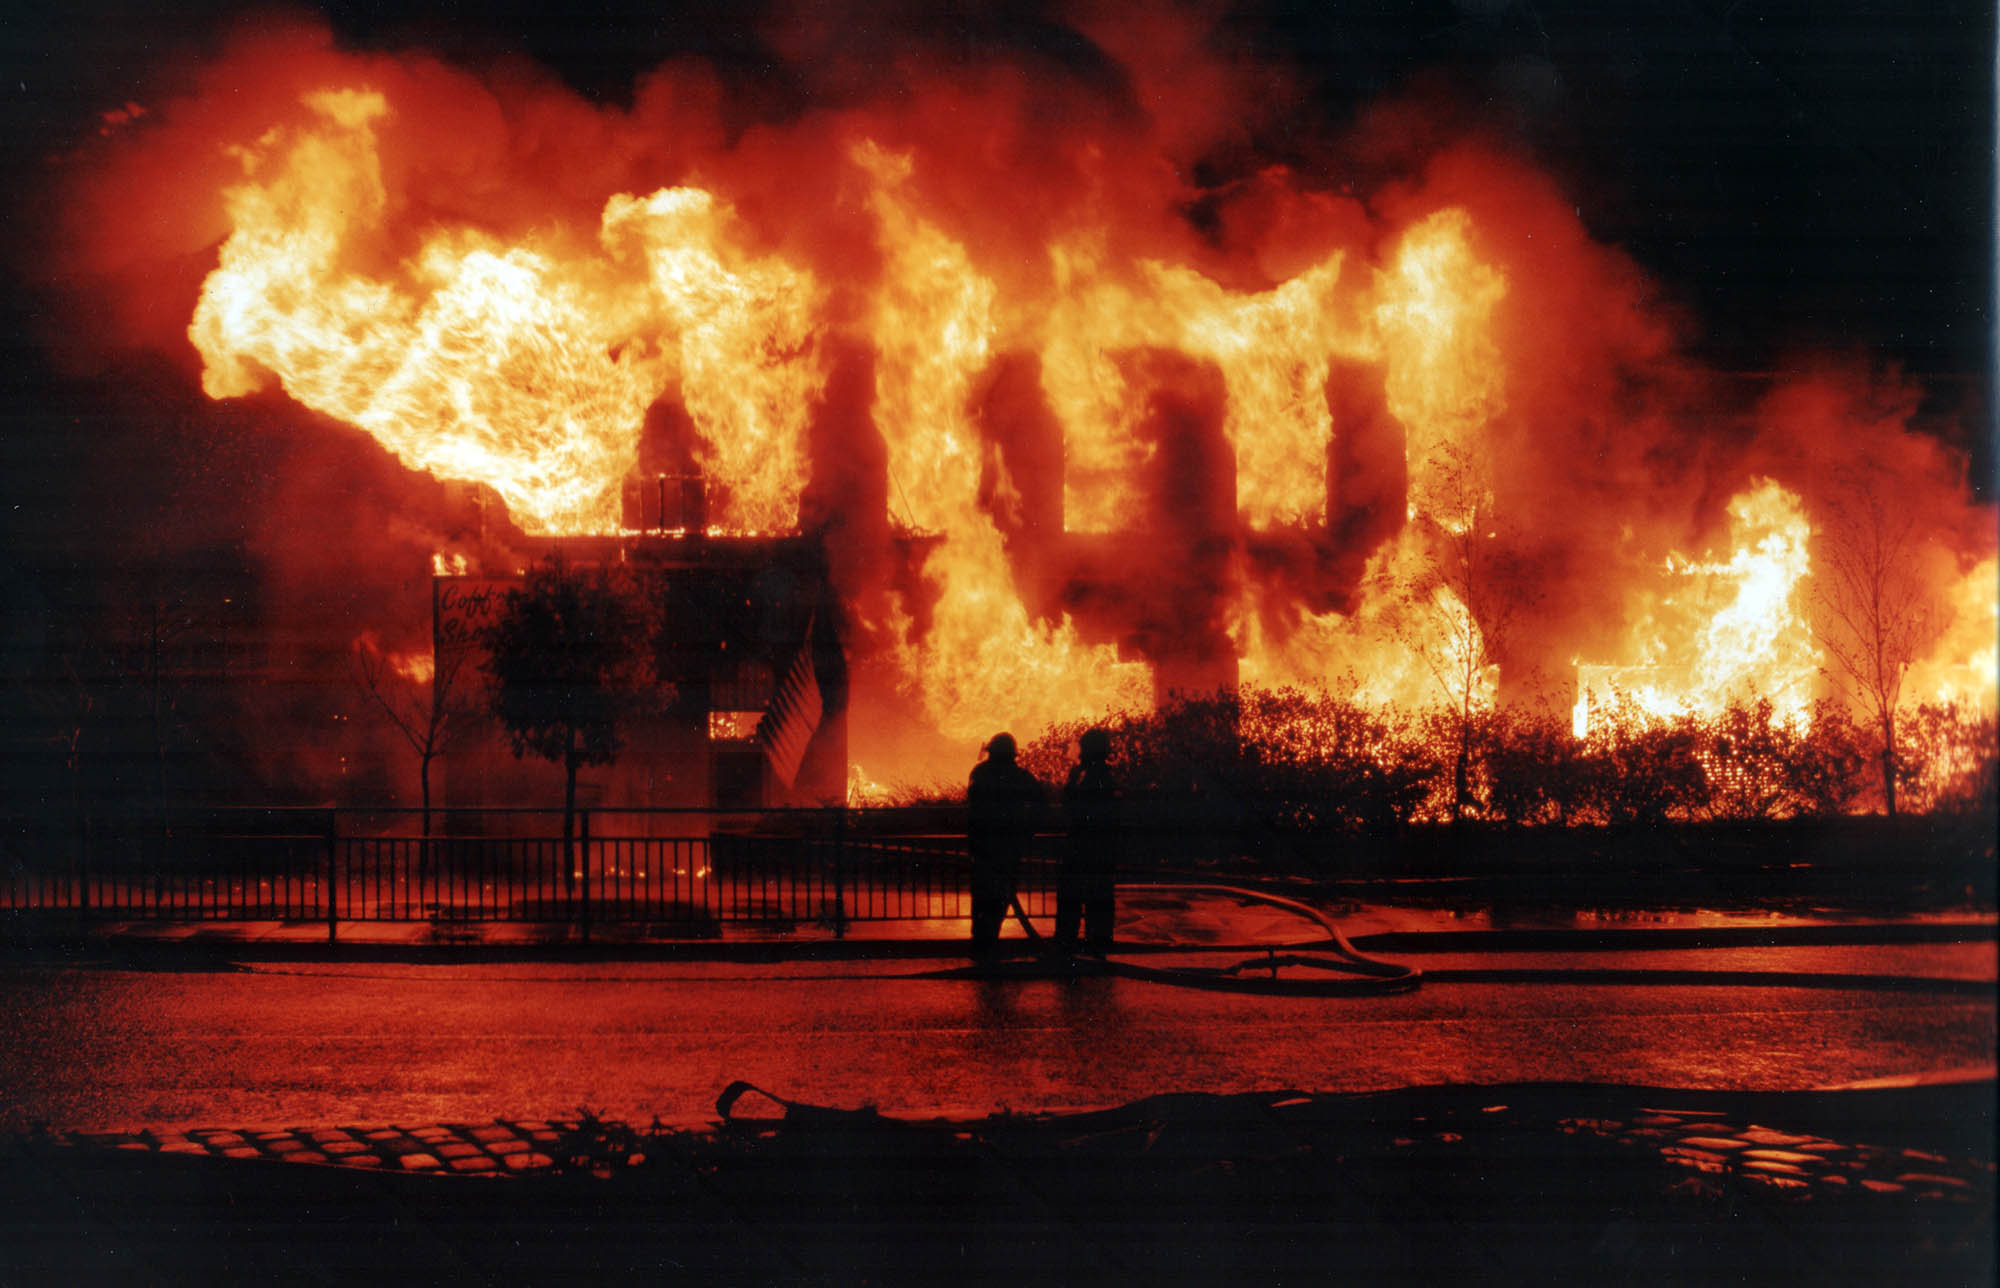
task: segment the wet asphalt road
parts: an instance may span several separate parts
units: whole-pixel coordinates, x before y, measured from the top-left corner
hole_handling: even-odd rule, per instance
[[[1335,1092],[1456,1081],[1591,1080],[1709,1088],[1793,1089],[1975,1066],[1992,1061],[1996,1013],[1991,995],[1792,987],[1478,982],[1433,983],[1412,994],[1335,1000],[1229,995],[1116,979],[983,981],[894,977],[946,963],[258,965],[234,973],[0,967],[0,1082],[7,1090],[0,1129],[21,1130],[41,1121],[59,1129],[424,1122],[571,1116],[580,1105],[631,1120],[711,1118],[717,1092],[739,1077],[794,1098],[918,1115],[1104,1106],[1167,1090],[1236,1091],[1288,1086]],[[1863,973],[1879,964],[1857,948],[1838,964]]]

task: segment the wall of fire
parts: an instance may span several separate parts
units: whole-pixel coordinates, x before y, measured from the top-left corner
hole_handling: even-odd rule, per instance
[[[1120,356],[1140,409],[1134,428],[1146,451],[1136,477],[1119,481],[1129,502],[1104,531],[1073,531],[1066,517],[1066,492],[1092,487],[1065,460],[1062,428],[1042,403],[1039,370],[1031,360],[1001,360],[974,402],[973,413],[1006,471],[1007,500],[986,507],[1003,538],[1018,589],[1031,614],[1046,621],[1073,618],[1088,638],[1115,640],[1123,656],[1142,658],[1152,667],[1156,701],[1170,694],[1232,689],[1238,680],[1238,656],[1227,625],[1244,582],[1255,583],[1309,612],[1349,611],[1369,555],[1404,526],[1406,502],[1405,430],[1386,407],[1378,364],[1334,359],[1325,388],[1333,427],[1323,459],[1298,461],[1297,470],[1324,477],[1326,501],[1319,523],[1276,532],[1247,527],[1239,511],[1237,462],[1223,423],[1229,402],[1221,370],[1167,350],[1134,350]],[[989,499],[1002,485],[989,476],[980,490]]]

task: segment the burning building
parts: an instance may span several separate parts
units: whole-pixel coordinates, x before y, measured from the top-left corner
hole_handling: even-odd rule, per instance
[[[1658,714],[1762,696],[1788,720],[1834,690],[1835,548],[1873,499],[1900,507],[1898,568],[1929,622],[1904,658],[1913,696],[1993,707],[1994,526],[1948,436],[1925,431],[1918,383],[1865,360],[1808,357],[1751,380],[1697,357],[1691,320],[1626,253],[1597,239],[1574,195],[1507,138],[1415,92],[1358,116],[1351,137],[1261,154],[1244,126],[1290,109],[1282,79],[1257,60],[1223,56],[1198,16],[1112,9],[1076,15],[1066,59],[1014,49],[938,64],[911,56],[878,94],[853,87],[764,116],[698,63],[668,62],[607,108],[513,65],[476,72],[419,52],[349,53],[314,26],[250,30],[184,79],[176,96],[115,121],[67,194],[78,259],[123,271],[99,245],[115,199],[186,269],[139,290],[215,401],[267,392],[365,435],[409,470],[469,484],[505,511],[505,540],[439,535],[432,552],[503,575],[555,540],[647,567],[691,624],[676,680],[713,795],[742,799],[748,740],[804,655],[823,703],[826,763],[856,755],[884,777],[958,763],[982,737],[1234,685],[1325,687],[1382,706],[1537,704],[1588,725],[1593,707],[1624,700]]]
[[[591,804],[741,810],[842,801],[847,791],[847,673],[839,607],[817,543],[800,535],[709,536],[699,521],[699,488],[691,485],[684,494],[695,502],[669,526],[655,509],[646,514],[650,530],[608,538],[549,538],[532,546],[581,568],[617,563],[625,573],[626,592],[644,605],[634,619],[660,623],[655,634],[630,644],[653,655],[646,692],[632,696],[623,736],[631,748],[611,773],[593,780]],[[525,579],[441,566],[433,582],[431,705],[476,713],[484,705],[473,692],[485,686],[484,635]],[[501,749],[497,738],[487,735],[444,756],[444,803],[455,807],[504,803],[491,781]]]

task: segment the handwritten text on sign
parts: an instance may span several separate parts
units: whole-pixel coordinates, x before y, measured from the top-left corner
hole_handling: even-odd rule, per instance
[[[440,657],[454,653],[483,652],[482,634],[497,618],[505,603],[506,595],[523,584],[519,578],[440,577],[434,579],[434,645]]]

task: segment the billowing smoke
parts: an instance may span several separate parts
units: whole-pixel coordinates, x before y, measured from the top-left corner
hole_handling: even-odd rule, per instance
[[[854,626],[857,755],[890,773],[928,737],[947,745],[1217,684],[1330,684],[1385,702],[1431,701],[1452,650],[1485,649],[1484,684],[1567,708],[1589,675],[1711,703],[1741,690],[1816,692],[1804,578],[1784,560],[1787,523],[1834,523],[1856,485],[1923,500],[1924,577],[1949,601],[1939,638],[1990,637],[1993,515],[1971,502],[1961,461],[1918,426],[1918,390],[1865,357],[1799,358],[1793,375],[1747,385],[1690,357],[1698,323],[1622,252],[1594,240],[1572,191],[1454,92],[1407,86],[1332,132],[1283,61],[1229,41],[1219,12],[1118,4],[1006,22],[802,5],[767,19],[768,74],[680,57],[641,77],[623,104],[594,103],[521,59],[456,63],[418,51],[346,52],[312,20],[248,23],[104,122],[103,136],[61,162],[59,214],[32,267],[68,301],[57,345],[106,379],[148,354],[184,415],[254,420],[254,447],[212,469],[240,483],[244,534],[267,571],[266,612],[337,648],[370,630],[404,648],[422,641],[433,554],[510,565],[519,534],[614,531],[627,477],[701,469],[723,528],[821,532]],[[1727,663],[1715,633],[1769,566],[1782,651]]]

